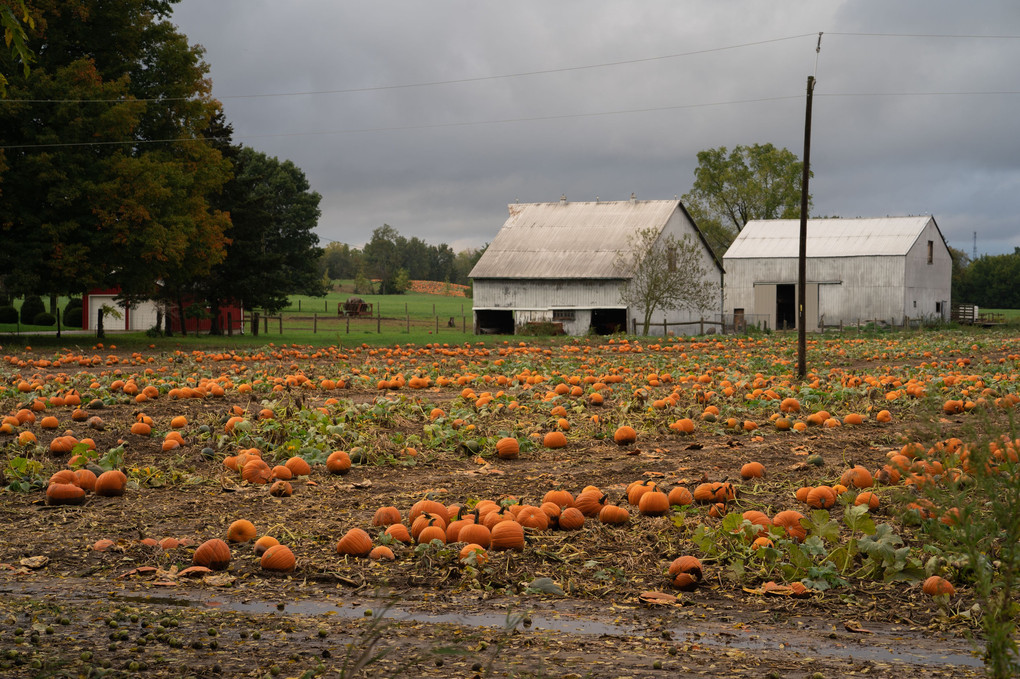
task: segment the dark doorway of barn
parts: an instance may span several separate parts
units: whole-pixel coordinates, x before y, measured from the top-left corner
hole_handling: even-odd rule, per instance
[[[513,312],[509,310],[475,310],[476,330],[476,334],[500,334],[513,335],[515,326],[514,323]]]
[[[780,330],[794,329],[796,326],[796,286],[792,284],[776,285],[776,328]]]
[[[627,315],[626,309],[593,309],[591,319],[591,328],[596,334],[605,335],[626,331]]]

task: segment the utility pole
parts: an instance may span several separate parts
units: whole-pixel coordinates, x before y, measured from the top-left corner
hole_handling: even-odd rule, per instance
[[[806,376],[806,325],[807,321],[806,306],[806,256],[807,226],[809,203],[810,153],[812,107],[813,92],[816,78],[812,74],[807,80],[806,105],[800,218],[798,272],[798,376],[802,381]],[[822,34],[820,31],[816,51],[816,71],[817,69],[817,56],[820,51]]]

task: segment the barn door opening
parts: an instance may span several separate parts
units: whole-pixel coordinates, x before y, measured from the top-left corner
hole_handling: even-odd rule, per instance
[[[593,309],[591,319],[591,328],[596,334],[603,335],[607,335],[626,331],[627,319],[627,313],[626,309]]]
[[[509,310],[475,310],[476,334],[495,334],[514,335],[514,322],[513,311]]]
[[[776,329],[781,330],[794,329],[796,326],[796,286],[793,284],[781,284],[776,286]]]

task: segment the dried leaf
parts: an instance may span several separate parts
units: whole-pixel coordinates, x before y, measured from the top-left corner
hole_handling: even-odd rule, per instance
[[[671,594],[653,591],[649,591],[643,592],[639,595],[639,600],[643,603],[651,605],[672,605],[678,602],[677,596]]]
[[[844,624],[845,629],[850,632],[865,634],[874,634],[874,632],[870,630],[865,629],[856,621],[846,621]]]
[[[26,557],[21,559],[19,563],[23,566],[30,569],[37,569],[45,567],[50,561],[49,557],[44,555],[40,555],[38,556]]]
[[[236,578],[228,574],[221,574],[219,575],[207,576],[203,578],[203,582],[208,585],[216,587],[228,587],[232,585]]]

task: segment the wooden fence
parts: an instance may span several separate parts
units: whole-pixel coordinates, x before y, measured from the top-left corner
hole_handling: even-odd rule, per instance
[[[257,314],[261,333],[270,334],[270,327],[279,334],[290,333],[317,333],[343,334],[372,332],[376,333],[402,331],[410,334],[413,329],[417,331],[430,331],[437,336],[442,332],[462,334],[467,332],[467,315],[462,313],[459,322],[455,315],[445,319],[435,314],[431,318],[413,317],[407,313],[402,317],[386,316],[379,314],[372,316],[338,316],[331,313],[320,314],[316,312],[309,315],[288,314],[268,315]],[[250,332],[252,315],[245,315],[242,319],[242,326],[246,332]]]

